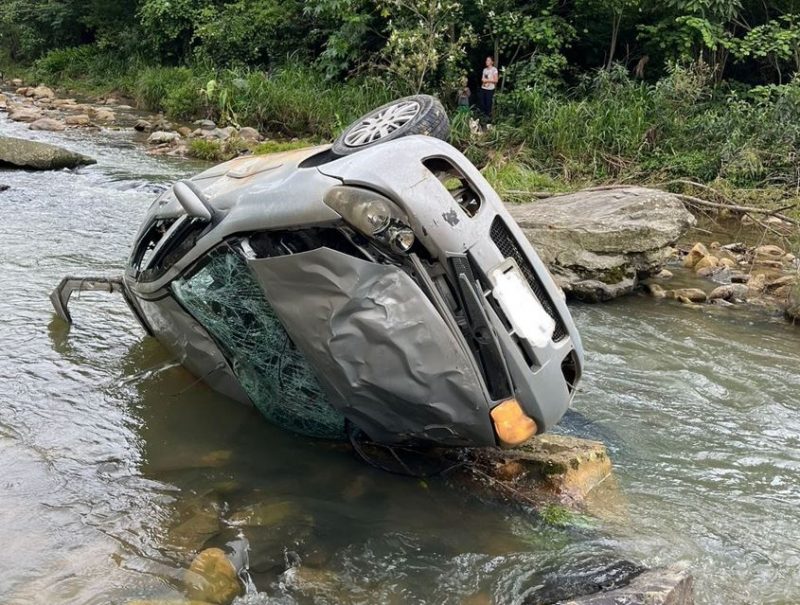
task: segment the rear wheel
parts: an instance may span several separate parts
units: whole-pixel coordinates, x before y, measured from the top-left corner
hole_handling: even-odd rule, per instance
[[[449,136],[449,120],[443,107],[437,99],[428,95],[415,95],[399,99],[382,106],[363,116],[346,128],[333,143],[332,151],[338,155],[345,155],[354,153],[368,147],[405,136],[419,134],[447,140]]]

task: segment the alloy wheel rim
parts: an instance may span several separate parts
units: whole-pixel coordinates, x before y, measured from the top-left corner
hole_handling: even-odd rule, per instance
[[[419,114],[421,107],[417,101],[400,101],[364,119],[351,129],[344,139],[345,146],[358,147],[373,143],[387,136],[401,128]]]

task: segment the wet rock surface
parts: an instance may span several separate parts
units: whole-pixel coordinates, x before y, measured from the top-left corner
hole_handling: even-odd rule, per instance
[[[694,583],[693,578],[686,567],[682,565],[675,565],[664,568],[656,568],[645,571],[630,580],[626,586],[600,592],[579,598],[561,601],[561,605],[694,605]]]
[[[65,168],[71,168],[95,163],[95,160],[84,155],[64,149],[55,145],[9,137],[0,136],[0,166],[7,165],[38,170],[47,170]]]
[[[209,548],[197,554],[185,576],[187,594],[190,599],[218,605],[227,605],[243,592],[243,586],[239,579],[237,571],[226,555],[224,551],[218,548]]]
[[[546,580],[541,587],[523,601],[523,605],[550,605],[572,599],[605,591],[609,591],[629,585],[634,579],[646,571],[644,567],[624,560],[605,564],[599,563],[590,568],[573,571]]]
[[[476,489],[485,491],[488,486],[491,490],[488,495],[543,509],[549,504],[558,503],[580,510],[589,492],[612,475],[611,461],[604,443],[564,435],[546,434],[536,437],[524,445],[508,450],[493,448],[473,450],[468,453],[468,462],[459,473],[459,479],[465,481]]]
[[[666,192],[638,187],[625,187],[605,190],[587,191],[550,198],[523,205],[506,205],[509,210],[561,286],[572,297],[592,302],[608,300],[632,292],[641,278],[657,273],[673,252],[672,246],[696,221],[679,199]]]

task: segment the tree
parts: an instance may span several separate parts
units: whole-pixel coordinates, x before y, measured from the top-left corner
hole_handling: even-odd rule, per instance
[[[462,20],[462,4],[454,0],[385,0],[378,2],[383,16],[388,19],[389,33],[383,54],[386,69],[402,90],[418,93],[427,85],[438,83],[448,90],[453,90],[457,87],[466,59],[466,47],[473,39],[472,29]]]

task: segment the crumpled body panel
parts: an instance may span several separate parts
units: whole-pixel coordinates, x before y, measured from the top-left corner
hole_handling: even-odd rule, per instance
[[[321,248],[303,253],[248,261],[268,300],[294,342],[314,369],[332,404],[373,439],[387,443],[418,440],[457,445],[493,445],[495,441],[486,396],[463,343],[452,333],[425,295],[411,278],[397,267],[369,262],[326,248]]]

